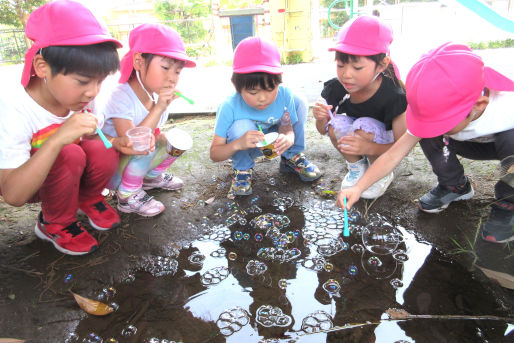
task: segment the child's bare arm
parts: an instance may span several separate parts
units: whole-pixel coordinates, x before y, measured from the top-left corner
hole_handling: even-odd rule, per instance
[[[212,161],[217,162],[223,161],[228,159],[235,154],[238,150],[244,150],[256,147],[256,144],[264,139],[264,136],[262,132],[255,130],[251,130],[246,132],[243,136],[228,143],[227,144],[226,138],[221,137],[215,134],[212,141],[210,149],[210,157]]]
[[[281,124],[279,127],[279,135],[274,143],[274,147],[276,152],[279,156],[293,145],[295,137],[292,125],[288,115],[286,113],[287,117],[285,120],[281,120]]]
[[[14,206],[20,206],[24,204],[32,198],[34,194],[38,191],[45,180],[57,157],[64,146],[72,143],[81,136],[95,134],[97,122],[95,117],[88,114],[79,113],[71,116],[26,162],[17,168],[0,170],[0,188],[5,201]]]

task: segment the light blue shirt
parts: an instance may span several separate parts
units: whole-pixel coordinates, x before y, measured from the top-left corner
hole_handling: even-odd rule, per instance
[[[295,124],[298,120],[294,102],[293,94],[289,88],[279,85],[279,89],[275,101],[265,109],[261,110],[256,109],[246,104],[240,93],[237,92],[227,98],[219,107],[217,111],[215,127],[215,134],[223,138],[227,138],[227,133],[229,129],[236,120],[249,119],[260,125],[263,130],[266,130],[272,126],[279,124],[282,116],[287,112],[289,113],[291,124]]]

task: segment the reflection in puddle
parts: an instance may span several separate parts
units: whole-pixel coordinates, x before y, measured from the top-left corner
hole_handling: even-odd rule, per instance
[[[249,342],[267,341],[277,342],[305,342],[342,341],[349,342],[436,341],[452,332],[463,338],[453,341],[476,341],[478,336],[469,333],[480,331],[483,341],[502,336],[497,332],[505,332],[506,324],[501,322],[445,321],[430,322],[430,331],[412,321],[396,322],[386,320],[385,310],[394,307],[404,308],[412,313],[439,313],[458,314],[486,313],[506,315],[497,309],[494,300],[470,274],[442,256],[429,245],[418,242],[405,228],[391,223],[383,216],[371,215],[366,223],[357,211],[350,212],[350,237],[342,238],[343,213],[328,201],[319,202],[308,208],[294,206],[291,197],[275,197],[271,206],[264,206],[260,197],[253,197],[247,209],[232,201],[215,210],[212,218],[203,217],[201,238],[182,250],[170,243],[167,256],[144,256],[125,277],[125,282],[106,287],[101,294],[119,307],[116,312],[102,319],[89,316],[82,320],[74,332],[68,336],[69,342]],[[319,332],[334,329],[354,322],[352,328],[330,332]]]

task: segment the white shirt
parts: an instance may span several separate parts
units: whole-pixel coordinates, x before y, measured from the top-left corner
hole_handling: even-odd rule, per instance
[[[13,169],[17,168],[26,162],[31,157],[31,150],[39,148],[74,112],[70,112],[66,117],[59,117],[48,111],[41,106],[32,98],[29,95],[23,87],[20,85],[0,96],[0,169]],[[95,113],[94,108],[94,103],[92,102],[85,107],[92,113]],[[103,122],[103,117],[99,119],[99,128]]]
[[[460,141],[464,141],[469,140],[479,142],[490,142],[494,141],[494,134],[500,132],[506,131],[514,128],[514,92],[502,92],[490,90],[489,98],[489,102],[486,108],[480,117],[470,122],[464,129],[457,133],[449,136],[453,139]]]
[[[144,106],[139,99],[128,83],[124,83],[118,85],[112,92],[107,101],[102,111],[105,117],[106,122],[103,128],[103,132],[113,137],[117,137],[117,135],[112,118],[128,119],[132,121],[136,126],[143,121],[149,112]],[[157,127],[161,127],[168,119],[168,111],[166,110],[162,114]]]

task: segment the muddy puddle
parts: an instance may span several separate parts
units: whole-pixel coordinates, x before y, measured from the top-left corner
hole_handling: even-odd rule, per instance
[[[242,206],[232,200],[210,208],[199,224],[199,238],[188,246],[181,247],[172,242],[163,242],[162,254],[133,257],[120,280],[83,296],[110,304],[117,311],[105,317],[86,315],[63,336],[66,342],[373,342],[512,342],[514,326],[502,320],[483,320],[480,316],[491,315],[502,317],[512,316],[499,305],[493,294],[460,265],[425,242],[417,241],[410,228],[401,227],[395,220],[372,213],[365,217],[358,212],[350,212],[350,237],[343,237],[344,216],[329,200],[316,200],[300,206],[287,197],[269,194],[269,200],[253,196]],[[385,312],[393,308],[428,317],[393,321]],[[429,318],[438,315],[467,315],[475,317],[468,319]]]

